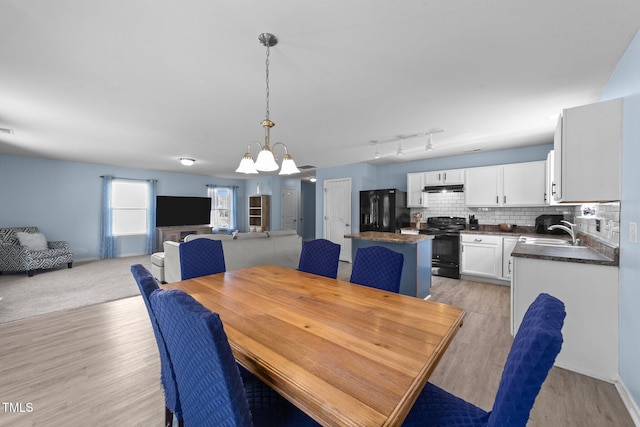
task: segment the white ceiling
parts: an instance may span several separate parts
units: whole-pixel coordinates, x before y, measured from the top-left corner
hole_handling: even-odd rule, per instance
[[[227,1],[199,0],[0,0],[0,128],[14,129],[14,134],[0,133],[0,153],[237,178],[247,177],[234,172],[250,141],[263,139],[262,121],[265,114],[265,49],[256,39],[261,32],[275,33],[280,42],[271,49],[270,84],[270,117],[276,124],[271,133],[272,142],[284,141],[298,166],[313,165],[322,168],[359,162],[380,164],[457,154],[478,149],[486,150],[551,143],[556,121],[547,118],[568,107],[594,102],[640,25],[640,0],[419,0]],[[445,132],[434,135],[435,151],[425,152],[425,138],[410,138],[403,143],[404,157],[396,156],[398,136],[420,133],[441,128]],[[178,157],[193,157],[197,163],[189,168],[179,165]],[[382,157],[373,161],[374,141],[391,141],[377,145]]]

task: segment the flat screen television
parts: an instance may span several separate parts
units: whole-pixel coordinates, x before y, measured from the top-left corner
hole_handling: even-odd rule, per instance
[[[205,225],[210,224],[211,198],[207,197],[166,196],[156,196],[156,227],[171,226],[200,225]]]

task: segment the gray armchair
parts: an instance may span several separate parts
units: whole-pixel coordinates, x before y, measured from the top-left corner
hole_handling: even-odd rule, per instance
[[[30,278],[33,274],[33,270],[53,268],[66,263],[68,268],[72,268],[73,257],[73,253],[68,243],[64,241],[56,241],[46,242],[46,248],[42,250],[31,250],[25,246],[21,245],[17,235],[18,232],[32,233],[39,233],[38,227],[16,227],[14,228],[0,228],[0,275],[4,272],[17,272],[26,271]]]

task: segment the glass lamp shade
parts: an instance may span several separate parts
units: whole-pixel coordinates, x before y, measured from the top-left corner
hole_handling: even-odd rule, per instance
[[[236,172],[248,174],[258,174],[258,172],[252,158],[251,154],[247,152],[242,159],[236,171]]]
[[[255,163],[255,168],[259,171],[274,171],[278,169],[278,166],[276,162],[272,151],[265,147],[260,152]]]
[[[285,154],[283,158],[282,166],[279,174],[282,175],[288,175],[297,173],[301,173],[300,172],[296,165],[294,161],[289,154]]]

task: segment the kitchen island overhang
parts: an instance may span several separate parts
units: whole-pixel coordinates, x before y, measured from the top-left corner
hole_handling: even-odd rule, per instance
[[[426,299],[430,298],[431,276],[432,244],[433,236],[422,234],[416,235],[369,231],[358,233],[348,234],[344,237],[352,239],[352,255],[354,260],[356,252],[359,248],[374,246],[382,246],[402,254],[404,258],[400,288],[400,294]]]

